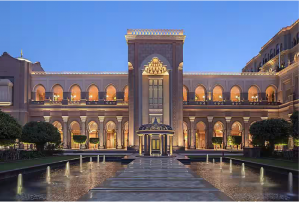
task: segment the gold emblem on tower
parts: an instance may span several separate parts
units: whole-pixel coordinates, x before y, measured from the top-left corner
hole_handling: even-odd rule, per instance
[[[152,58],[151,62],[148,63],[148,65],[145,65],[145,69],[144,72],[150,74],[158,75],[166,73],[167,71],[166,65],[163,65],[163,64],[157,57],[153,57],[155,58]]]

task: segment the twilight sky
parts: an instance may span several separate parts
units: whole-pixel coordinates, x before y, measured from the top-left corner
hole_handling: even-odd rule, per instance
[[[283,27],[290,25],[299,18],[299,2],[0,2],[0,56],[5,51],[14,57],[20,56],[20,50],[23,49],[24,57],[33,62],[40,61],[45,71],[127,71],[127,46],[125,36],[127,28],[172,29],[184,29],[187,37],[184,46],[184,71],[209,71],[213,72],[222,71],[240,72],[247,62],[258,53],[261,47]]]

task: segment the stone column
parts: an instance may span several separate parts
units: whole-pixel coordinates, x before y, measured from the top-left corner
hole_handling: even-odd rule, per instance
[[[227,144],[227,139],[228,139],[227,137],[232,134],[231,133],[230,125],[231,117],[225,117],[226,122],[225,129],[225,133],[223,133],[224,137],[223,139],[225,148],[226,150]]]
[[[149,135],[149,153],[151,156],[152,152],[152,135]]]
[[[86,120],[87,116],[80,116],[81,122],[81,135],[86,135],[87,137],[86,146],[87,144],[87,150],[89,147],[89,136],[90,135],[86,134]]]
[[[145,134],[144,137],[144,154],[145,156],[149,156],[150,155],[149,146],[149,134]]]
[[[71,146],[71,137],[70,135],[72,134],[68,135],[68,118],[70,117],[66,116],[62,116],[63,122],[63,141],[65,150],[67,148],[69,148],[70,150]]]
[[[164,152],[163,150],[164,155],[166,155],[167,157],[168,153],[167,142],[167,135],[165,134],[163,135],[164,141]]]
[[[215,117],[211,116],[207,116],[208,122],[208,131],[209,131],[207,135],[206,136],[206,143],[207,141],[206,146],[207,149],[214,147],[212,145],[213,129],[213,124],[212,126],[213,118]]]
[[[139,155],[142,155],[142,143],[143,135],[139,135]]]
[[[196,146],[196,137],[194,127],[195,123],[194,125],[195,117],[189,117],[191,125],[191,149],[196,149],[195,144]]]
[[[171,135],[169,135],[169,139],[170,149],[170,154],[172,157],[173,153],[173,136]]]
[[[46,122],[48,122],[49,124],[50,120],[50,116],[44,116],[45,123]]]
[[[117,116],[118,125],[117,136],[117,149],[122,149],[122,116]]]
[[[99,133],[99,147],[100,149],[104,149],[104,143],[103,145],[104,141],[104,133],[103,135],[104,129],[104,122],[103,124],[104,120],[104,116],[98,116],[99,122],[100,122]]]
[[[163,142],[162,135],[159,135],[160,143],[160,155],[162,155]]]
[[[243,117],[244,121],[244,136],[242,137],[243,141],[243,147],[248,147],[249,145],[249,121],[250,117]]]

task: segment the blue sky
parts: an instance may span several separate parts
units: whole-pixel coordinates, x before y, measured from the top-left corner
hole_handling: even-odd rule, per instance
[[[299,18],[299,2],[0,2],[0,54],[6,51],[14,57],[20,56],[20,50],[23,49],[24,57],[34,62],[40,61],[45,71],[127,71],[127,45],[124,37],[127,28],[174,29],[184,29],[187,37],[184,46],[184,71],[228,71],[239,72],[251,58],[258,54],[260,48],[282,28],[291,24]]]

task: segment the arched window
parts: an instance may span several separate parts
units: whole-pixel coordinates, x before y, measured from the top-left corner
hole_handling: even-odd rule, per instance
[[[251,86],[248,91],[248,100],[251,102],[257,102],[258,100],[258,88],[255,86]]]
[[[79,144],[75,142],[74,141],[73,137],[76,135],[81,135],[80,126],[78,122],[77,121],[73,121],[70,125],[71,139],[71,148],[73,149],[77,149],[79,148]]]
[[[224,127],[223,128],[223,123],[219,121],[215,123],[214,126],[214,131],[215,137],[223,137]]]
[[[205,101],[206,97],[205,96],[205,89],[204,87],[200,85],[200,86],[197,87],[195,91],[195,101]]]
[[[271,49],[270,52],[270,59],[274,58],[273,57],[273,49]]]
[[[124,102],[128,103],[129,98],[128,95],[128,87],[127,85],[124,89]]]
[[[52,125],[56,127],[58,130],[61,136],[61,142],[63,142],[63,131],[61,123],[57,121],[53,122]]]
[[[273,86],[269,86],[266,90],[266,100],[269,102],[276,102],[276,91],[274,87]]]
[[[197,123],[196,127],[197,131],[196,142],[196,148],[205,148],[205,141],[206,127],[205,123],[204,123],[201,121]]]
[[[115,101],[116,99],[116,89],[113,85],[109,85],[106,89],[106,101]]]
[[[98,124],[94,121],[90,121],[92,122],[89,122],[88,126],[89,138],[98,138]],[[91,149],[93,149],[98,148],[98,144],[91,144],[90,142],[89,147]]]
[[[113,121],[109,121],[106,125],[106,136],[107,134],[106,141],[106,147],[107,149],[112,148],[116,148],[117,144],[116,146],[116,125]]]
[[[56,84],[57,85],[53,86],[52,90],[53,94],[53,100],[56,101],[62,101],[63,97],[63,89],[60,85]]]
[[[98,96],[99,92],[97,86],[93,84],[93,85],[90,86],[88,90],[89,96],[88,100],[91,101],[98,101]]]
[[[240,89],[238,86],[233,86],[231,89],[230,94],[230,98],[232,102],[240,102],[241,95],[239,94],[241,94]]]
[[[231,129],[231,135],[234,136],[241,136],[242,132],[242,126],[240,122],[237,121],[233,123]]]
[[[71,101],[80,101],[81,99],[81,90],[79,86],[77,85],[73,85],[71,88]]]
[[[188,90],[186,86],[183,86],[183,101],[187,101],[188,99]]]
[[[35,101],[44,101],[45,99],[45,88],[41,85],[39,85],[35,87],[35,91],[36,95],[35,97]]]
[[[280,45],[278,43],[276,46],[276,55],[280,54],[279,53]]]
[[[213,90],[213,101],[223,101],[223,90],[221,86],[217,85]]]

